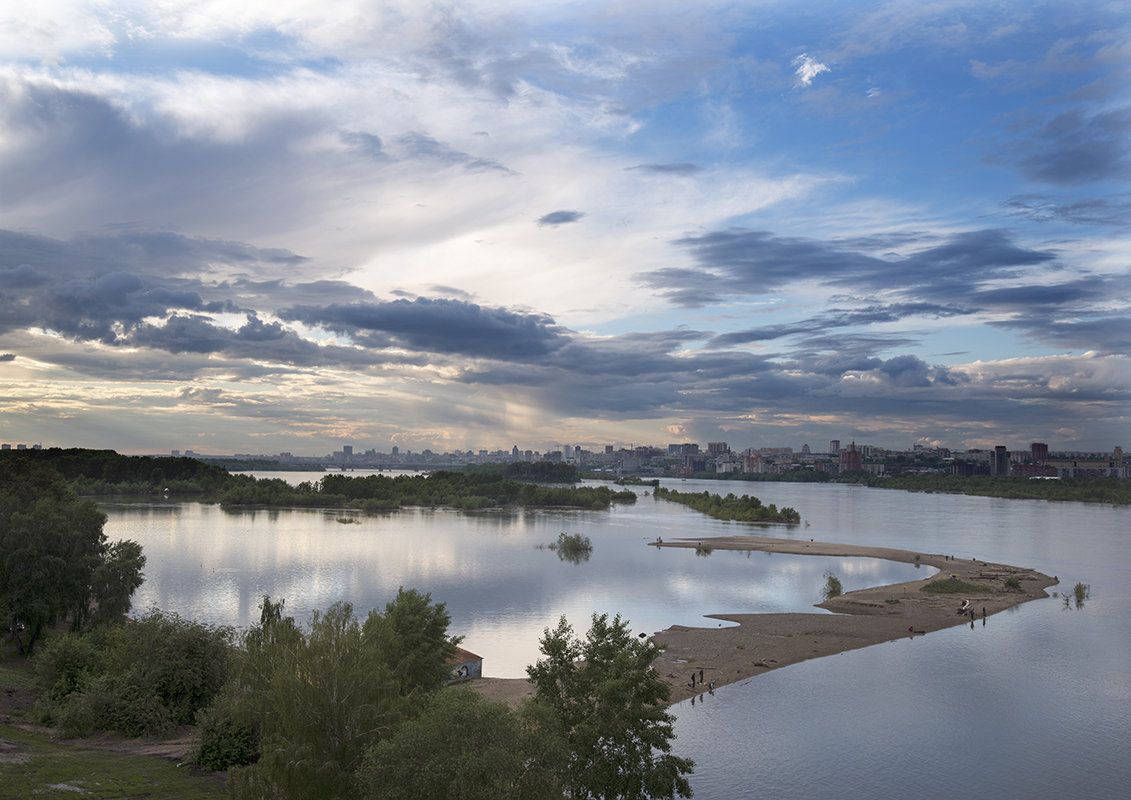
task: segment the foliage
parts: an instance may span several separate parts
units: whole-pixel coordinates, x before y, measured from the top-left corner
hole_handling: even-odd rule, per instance
[[[711,555],[713,552],[713,546],[710,544],[697,543],[695,549],[695,555],[705,557]]]
[[[99,731],[115,731],[127,736],[164,735],[177,726],[191,724],[200,710],[208,706],[227,679],[232,637],[232,629],[208,626],[152,610],[136,622],[112,628],[100,628],[84,634],[70,633],[50,641],[36,660],[36,676],[41,690],[40,711],[44,719],[57,724],[64,736],[83,736]]]
[[[565,741],[553,718],[535,704],[526,704],[517,712],[500,703],[488,702],[471,689],[453,688],[434,694],[418,717],[401,722],[391,733],[368,751],[358,772],[357,797],[385,800],[432,800],[439,797],[454,800],[496,800],[502,798],[529,800],[563,796],[563,778],[566,759]]]
[[[1020,579],[1015,576],[1010,576],[1004,579],[1003,584],[1006,589],[1013,590],[1020,590],[1021,586]]]
[[[692,761],[671,755],[672,716],[665,707],[671,692],[655,673],[652,664],[660,650],[652,640],[635,638],[618,615],[611,622],[606,615],[594,615],[585,641],[578,640],[563,616],[555,630],[546,630],[540,645],[544,658],[526,669],[536,691],[534,702],[544,705],[560,722],[568,743],[568,793],[572,798],[668,798],[691,795],[685,775],[693,769]]]
[[[1073,592],[1076,602],[1081,603],[1090,597],[1090,585],[1081,582],[1077,582],[1074,587]]]
[[[1108,477],[1082,477],[1048,480],[1014,476],[901,475],[897,476],[867,476],[866,482],[869,487],[899,489],[910,491],[952,493],[1016,499],[1036,499],[1103,503],[1117,505],[1131,505],[1131,479]]]
[[[460,639],[446,635],[450,619],[443,604],[432,604],[430,595],[402,589],[382,613],[374,609],[362,623],[348,603],[336,603],[324,613],[314,612],[308,633],[283,614],[283,603],[264,598],[260,624],[245,633],[238,669],[213,708],[202,718],[210,724],[202,731],[195,750],[218,768],[248,763],[249,754],[258,749],[259,760],[232,773],[236,796],[285,798],[348,797],[363,754],[439,688],[448,671],[447,661]]]
[[[615,492],[607,487],[568,487],[539,485],[508,480],[498,470],[480,470],[469,472],[438,471],[428,475],[388,475],[355,476],[328,474],[315,487],[307,483],[293,488],[280,479],[253,479],[248,476],[233,476],[233,483],[220,499],[226,508],[245,505],[347,507],[370,511],[393,510],[404,506],[457,508],[469,511],[508,506],[551,507],[568,507],[599,510],[608,508],[613,502],[635,502],[636,496],[631,491]]]
[[[233,710],[234,719],[246,719],[258,728],[261,756],[257,762],[232,773],[236,797],[325,798],[347,797],[355,770],[365,749],[395,722],[401,714],[401,701],[392,671],[362,629],[349,603],[339,602],[323,613],[314,612],[308,635],[296,626],[291,618],[270,620],[255,633],[249,632],[247,662],[228,698],[238,706]]]
[[[953,577],[930,581],[922,587],[921,591],[931,594],[975,594],[988,592],[987,587],[965,582]]]
[[[69,617],[72,629],[79,630],[91,620],[92,612],[98,622],[119,621],[127,610],[133,591],[140,585],[145,561],[140,546],[130,540],[109,545],[102,530],[106,517],[89,501],[79,499],[56,471],[38,461],[0,460],[0,617],[23,653],[30,653],[46,629]]]
[[[213,494],[230,479],[227,470],[187,457],[172,458],[141,456],[125,456],[109,450],[47,448],[38,450],[0,451],[0,463],[46,465],[58,472],[78,494],[86,496],[129,495],[157,495],[168,489],[175,494]]]
[[[589,537],[578,534],[568,534],[562,531],[555,542],[549,545],[550,549],[557,552],[559,559],[576,563],[580,563],[589,559],[593,551],[593,547]]]
[[[825,582],[822,592],[823,597],[827,601],[840,596],[843,592],[843,588],[841,582],[838,577],[829,570],[824,574]]]
[[[447,661],[455,655],[462,637],[446,635],[451,620],[444,603],[432,603],[430,594],[400,587],[396,599],[386,604],[385,614],[370,613],[365,622],[364,635],[380,649],[381,656],[388,665],[399,686],[400,694],[406,697],[433,692],[443,684],[450,672]]]
[[[795,524],[800,522],[800,514],[794,509],[786,507],[779,510],[773,503],[765,507],[758,498],[746,495],[737,498],[732,492],[725,497],[707,492],[697,493],[686,493],[660,487],[653,492],[655,497],[689,506],[716,519],[752,522],[777,522]]]

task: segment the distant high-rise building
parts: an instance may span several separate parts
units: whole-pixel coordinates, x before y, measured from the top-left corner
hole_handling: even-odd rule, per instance
[[[352,445],[343,445],[342,452],[344,457],[348,459],[352,457],[353,453],[353,449]]]
[[[831,440],[829,444],[829,448],[828,453],[831,455],[838,455],[840,451],[840,440]]]
[[[857,449],[853,440],[846,450],[839,453],[839,455],[842,471],[850,472],[863,470],[863,453]]]
[[[614,446],[610,444],[606,444],[604,450],[606,455],[607,454],[613,454],[614,450]]]
[[[1009,475],[1009,470],[1010,460],[1007,448],[1003,445],[997,445],[991,457],[990,468],[990,475]]]
[[[811,449],[809,443],[804,443],[801,451],[803,455],[811,455]]]
[[[180,456],[180,450],[178,449],[174,449],[172,450],[171,451],[171,456],[175,458]]]
[[[394,455],[398,455],[399,453],[399,447],[394,445],[391,449],[391,454]]]
[[[1049,448],[1047,443],[1031,443],[1031,459],[1034,464],[1043,465],[1048,461]]]
[[[729,445],[725,442],[708,442],[708,455],[715,456],[722,455],[729,452]]]

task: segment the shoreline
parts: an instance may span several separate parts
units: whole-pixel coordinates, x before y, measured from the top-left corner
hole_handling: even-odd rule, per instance
[[[653,664],[660,677],[671,688],[670,705],[707,692],[698,679],[701,670],[703,685],[713,683],[715,688],[750,679],[771,670],[812,659],[965,624],[984,626],[990,616],[1028,601],[1048,597],[1045,590],[1059,581],[1035,570],[973,559],[889,548],[747,536],[727,537],[650,542],[648,546],[692,548],[703,542],[719,550],[749,550],[798,555],[878,558],[936,568],[936,573],[920,580],[856,590],[815,605],[834,613],[707,614],[707,618],[739,623],[731,628],[697,628],[675,625],[651,635],[652,640],[665,648]],[[487,698],[514,706],[534,693],[527,679],[484,677],[465,684]],[[931,594],[920,591],[927,583],[950,576],[986,589],[982,592],[965,594]],[[965,599],[975,611],[975,618],[957,613]],[[1021,589],[1005,589],[1004,581],[1011,577],[1019,580]],[[697,687],[689,686],[694,671]]]

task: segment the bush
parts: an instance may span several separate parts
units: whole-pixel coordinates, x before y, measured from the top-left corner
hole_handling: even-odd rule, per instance
[[[588,560],[592,552],[593,547],[589,537],[578,534],[567,534],[563,532],[558,535],[557,541],[549,545],[550,549],[556,551],[560,559],[577,563]]]
[[[953,577],[940,580],[931,581],[922,587],[921,591],[931,594],[978,594],[987,592],[987,587],[965,582]]]
[[[825,601],[830,600],[841,595],[843,591],[842,585],[839,579],[830,571],[825,573],[825,583],[822,592]]]
[[[212,771],[223,771],[233,767],[242,766],[253,763],[259,755],[259,735],[257,727],[248,720],[238,718],[232,702],[220,700],[198,714],[198,729],[193,741],[192,762]]]
[[[73,634],[64,634],[58,637],[50,639],[34,660],[34,672],[42,700],[54,703],[62,700],[72,693],[81,691],[102,668],[102,659],[98,649],[89,637]]]

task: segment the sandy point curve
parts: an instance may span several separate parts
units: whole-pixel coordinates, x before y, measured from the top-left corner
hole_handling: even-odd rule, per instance
[[[836,613],[710,614],[710,618],[735,622],[738,626],[719,628],[672,626],[650,638],[665,649],[653,664],[659,675],[671,687],[671,703],[699,696],[713,683],[715,688],[748,679],[768,671],[802,661],[911,636],[918,636],[956,625],[986,626],[991,615],[1030,600],[1048,597],[1046,589],[1059,581],[1032,569],[982,561],[977,559],[888,548],[750,536],[731,537],[653,542],[649,546],[691,548],[704,544],[718,550],[751,550],[803,555],[878,558],[936,568],[937,572],[915,581],[855,590],[816,606]],[[488,698],[514,705],[534,693],[526,679],[487,678],[471,681],[470,686]],[[922,590],[928,583],[953,576],[980,589],[961,594],[931,594]],[[974,613],[974,618],[958,612],[965,602]],[[696,687],[689,684],[694,673]]]

